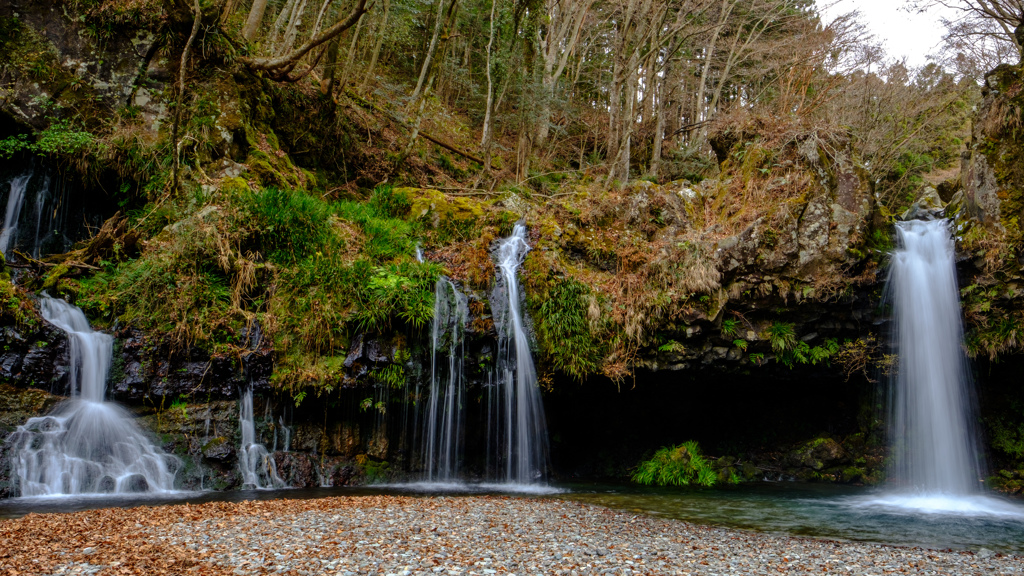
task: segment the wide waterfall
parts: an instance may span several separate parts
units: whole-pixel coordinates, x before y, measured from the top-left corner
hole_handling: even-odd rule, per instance
[[[238,456],[238,462],[243,482],[243,488],[267,489],[284,487],[285,483],[278,475],[274,460],[262,443],[257,442],[253,404],[253,394],[252,389],[248,388],[242,397],[239,414],[240,428],[242,438]]]
[[[159,451],[126,410],[112,403],[104,401],[107,376],[111,362],[113,337],[92,330],[82,311],[62,300],[42,296],[41,313],[44,318],[67,333],[70,359],[69,375],[72,398],[59,405],[50,415],[30,419],[13,433],[8,441],[13,446],[13,479],[21,496],[68,494],[153,492],[172,490],[179,460]]]
[[[523,484],[543,481],[546,476],[547,452],[547,430],[529,338],[521,309],[522,295],[516,274],[530,248],[526,240],[526,227],[518,222],[510,236],[501,241],[497,253],[498,272],[491,300],[495,325],[499,339],[494,381],[489,400],[489,443],[495,456],[488,459],[504,473],[500,479],[506,482]]]
[[[431,482],[450,482],[458,479],[463,447],[463,427],[465,419],[465,384],[463,379],[464,343],[468,312],[467,298],[449,279],[442,277],[436,282],[434,315],[431,332],[431,364],[430,397],[427,404],[423,438],[425,443],[423,451],[425,480]]]

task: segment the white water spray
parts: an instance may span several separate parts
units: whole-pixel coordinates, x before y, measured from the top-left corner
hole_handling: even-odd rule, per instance
[[[257,442],[255,428],[252,388],[249,388],[242,397],[239,416],[242,439],[238,455],[238,462],[243,481],[243,488],[269,489],[285,487],[285,483],[278,475],[274,460],[263,445]]]
[[[82,311],[62,300],[42,296],[41,313],[43,318],[65,331],[68,337],[70,364],[69,376],[72,398],[58,406],[51,415],[31,419],[13,433],[8,441],[13,445],[13,478],[21,497],[66,494],[157,492],[172,490],[179,461],[173,456],[159,452],[125,409],[104,400],[106,381],[111,361],[113,337],[92,330]]]
[[[526,241],[526,227],[521,224],[516,224],[511,235],[500,242],[497,255],[499,273],[491,301],[496,329],[499,337],[495,385],[491,402],[496,405],[491,417],[499,419],[489,424],[489,428],[496,431],[496,437],[491,440],[497,449],[497,464],[503,464],[505,482],[524,484],[541,481],[546,477],[547,443],[546,424],[527,332],[521,310],[521,295],[517,272],[530,248]]]

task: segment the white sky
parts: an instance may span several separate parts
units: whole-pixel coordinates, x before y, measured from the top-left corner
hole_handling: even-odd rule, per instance
[[[940,15],[936,7],[923,14],[916,13],[906,7],[904,0],[837,0],[830,6],[820,9],[826,22],[831,21],[835,16],[855,10],[860,10],[861,21],[865,23],[868,29],[883,45],[890,58],[897,59],[906,57],[908,65],[916,67],[927,63],[927,54],[938,52],[944,28],[939,21]],[[819,0],[819,6],[826,4],[829,0]]]

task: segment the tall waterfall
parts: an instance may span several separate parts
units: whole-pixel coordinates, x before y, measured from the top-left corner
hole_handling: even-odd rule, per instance
[[[893,255],[888,284],[894,319],[893,344],[899,358],[895,381],[891,426],[894,458],[891,476],[911,489],[921,492],[959,496],[979,493],[978,453],[970,417],[973,403],[970,378],[962,345],[963,333],[954,258],[954,244],[947,220],[903,222],[897,225],[899,247]]]
[[[112,403],[104,401],[106,381],[111,362],[113,337],[92,330],[82,311],[62,300],[42,296],[41,313],[44,319],[62,329],[68,336],[70,364],[69,374],[72,398],[59,405],[50,415],[30,419],[15,431],[7,441],[13,445],[13,478],[21,496],[68,494],[148,492],[172,490],[179,462],[177,458],[159,451],[126,410]]]
[[[491,300],[491,304],[499,340],[494,382],[489,410],[489,443],[495,450],[493,463],[504,470],[504,482],[524,484],[541,481],[546,477],[547,447],[547,434],[544,413],[528,336],[521,307],[522,296],[516,274],[530,248],[526,240],[526,227],[517,222],[511,235],[500,242],[497,253],[498,272]]]
[[[434,315],[431,333],[431,369],[430,392],[424,423],[424,450],[425,480],[432,482],[450,482],[458,479],[463,445],[463,427],[465,419],[465,385],[463,377],[464,345],[466,325],[468,321],[468,299],[449,279],[442,277],[436,282]]]
[[[257,442],[253,404],[253,394],[251,386],[246,391],[241,400],[239,415],[241,435],[241,444],[238,455],[238,462],[243,481],[243,488],[265,489],[284,487],[285,483],[278,475],[275,462],[262,443]]]
[[[32,176],[32,172],[13,178],[10,183],[10,191],[7,202],[3,227],[0,231],[0,253],[6,256],[14,243],[16,236],[18,222],[27,189]]]

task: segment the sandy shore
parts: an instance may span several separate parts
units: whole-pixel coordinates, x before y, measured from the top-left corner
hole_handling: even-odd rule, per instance
[[[1024,557],[939,551],[772,535],[694,525],[565,501],[499,497],[430,497],[365,496],[109,509],[63,514],[32,514],[19,519],[0,521],[0,574],[149,574],[298,574],[463,575],[720,574],[1024,574]]]

